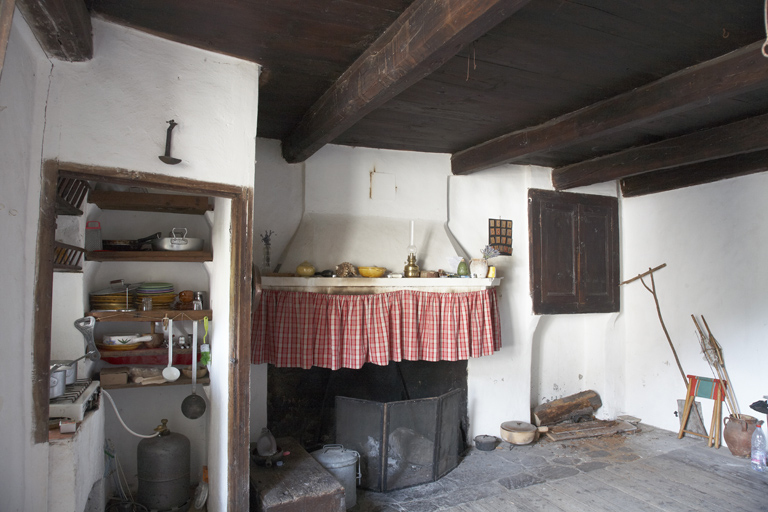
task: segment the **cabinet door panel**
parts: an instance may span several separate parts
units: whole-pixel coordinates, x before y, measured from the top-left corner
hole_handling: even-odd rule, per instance
[[[619,311],[618,281],[619,277],[618,202],[616,198],[530,189],[529,194],[529,221],[531,288],[534,314],[548,314]]]

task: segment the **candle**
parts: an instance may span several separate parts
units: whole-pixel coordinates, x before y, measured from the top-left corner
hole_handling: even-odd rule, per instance
[[[410,222],[410,246],[414,246],[414,222],[412,219]]]

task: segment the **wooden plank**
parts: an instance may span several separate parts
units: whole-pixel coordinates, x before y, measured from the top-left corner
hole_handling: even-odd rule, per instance
[[[93,56],[93,47],[91,18],[84,1],[78,0],[18,0],[17,5],[42,48],[49,57],[72,62],[90,60]]]
[[[90,251],[86,253],[86,260],[91,261],[131,261],[154,262],[204,262],[213,260],[213,255],[211,251]]]
[[[711,512],[729,512],[730,509],[720,506],[708,497],[666,479],[663,474],[649,468],[638,469],[636,464],[617,464],[605,469],[591,472],[590,476],[618,489],[623,493],[628,494],[662,510],[674,510],[680,512],[697,512],[704,510]]]
[[[198,196],[115,191],[95,190],[89,193],[88,202],[96,205],[103,210],[115,210],[172,213],[201,215],[213,209],[213,205],[208,203],[208,196]]]
[[[452,173],[457,174],[468,174],[497,165],[514,161],[521,161],[539,152],[550,151],[611,134],[734,96],[759,89],[768,85],[768,66],[760,52],[763,41],[759,41],[741,49],[712,60],[680,71],[647,85],[597,103],[539,125],[510,133],[456,153],[451,157]]]
[[[586,474],[581,474],[571,478],[558,480],[555,484],[559,490],[584,506],[584,510],[620,510],[624,512],[659,512],[659,508],[596,479]]]
[[[33,416],[32,434],[35,444],[48,442],[49,388],[50,353],[53,282],[53,263],[55,228],[55,212],[57,175],[55,161],[45,161],[42,166],[42,174],[40,196],[40,212],[38,220],[35,283],[35,303],[33,323],[33,345],[32,378]]]
[[[768,113],[725,125],[618,152],[610,155],[554,169],[552,173],[553,186],[559,190],[599,183],[623,178],[638,174],[707,161],[762,150],[768,149]]]
[[[7,45],[10,34],[15,4],[15,0],[0,0],[0,76],[2,72]]]
[[[226,450],[229,469],[229,479],[227,483],[227,510],[246,510],[249,506],[249,497],[250,451],[248,450],[250,437],[250,375],[252,290],[253,246],[253,188],[243,187],[238,197],[233,198],[231,202],[230,225],[231,229],[229,329],[229,335],[231,340],[229,354],[228,397],[228,411],[227,426],[229,434]]]
[[[529,0],[478,0],[471,2],[456,0],[417,0],[343,73],[335,83],[307,112],[300,123],[283,142],[283,155],[287,162],[301,162],[352,126],[364,116],[435,70],[452,57],[466,44],[477,38],[527,4]]]
[[[706,467],[699,467],[680,460],[675,460],[670,454],[681,451],[677,450],[649,459],[638,461],[638,465],[644,468],[652,468],[659,472],[661,477],[675,483],[679,486],[689,488],[709,498],[710,502],[731,503],[736,503],[746,508],[761,509],[765,507],[764,493],[768,489],[768,485],[763,480],[761,486],[754,488],[736,482],[728,476],[728,471],[717,470],[717,465]]]
[[[649,173],[645,173],[621,179],[620,183],[623,197],[634,197],[708,183],[768,171],[768,150],[764,150],[691,164]]]

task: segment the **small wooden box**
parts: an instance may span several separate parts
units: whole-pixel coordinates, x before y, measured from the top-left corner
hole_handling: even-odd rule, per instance
[[[100,372],[100,381],[102,388],[104,387],[127,384],[129,369],[126,365],[121,367],[103,368]]]
[[[324,468],[293,438],[287,437],[277,439],[278,450],[289,451],[290,455],[284,457],[282,466],[262,467],[251,463],[250,476],[251,487],[250,510],[254,512],[345,512],[345,493],[343,485]],[[252,443],[251,450],[255,447]]]

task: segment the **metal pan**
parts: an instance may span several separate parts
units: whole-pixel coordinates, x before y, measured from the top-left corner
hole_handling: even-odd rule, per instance
[[[205,242],[200,238],[186,238],[187,230],[185,227],[182,234],[182,229],[174,228],[171,232],[171,237],[152,240],[152,249],[160,251],[202,251]]]
[[[161,237],[161,231],[149,236],[135,240],[103,240],[102,243],[103,250],[114,251],[136,251],[141,250],[143,246]]]

